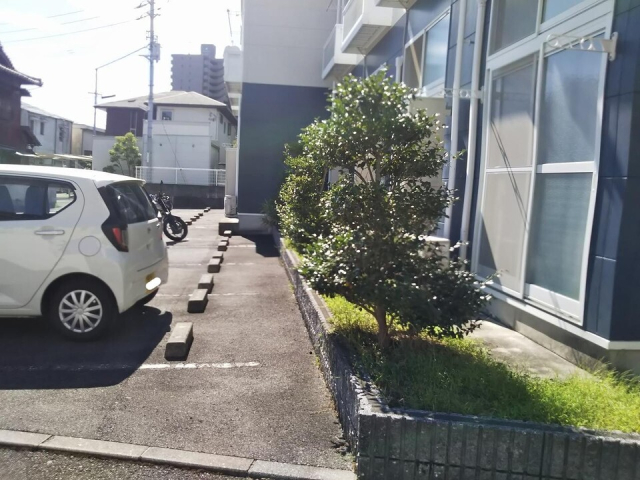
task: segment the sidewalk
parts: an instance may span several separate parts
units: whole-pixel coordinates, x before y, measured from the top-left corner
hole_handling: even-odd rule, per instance
[[[470,338],[481,341],[496,359],[513,366],[524,370],[533,375],[545,378],[565,378],[575,374],[588,375],[587,372],[523,335],[499,323],[484,319],[480,328],[471,334]]]

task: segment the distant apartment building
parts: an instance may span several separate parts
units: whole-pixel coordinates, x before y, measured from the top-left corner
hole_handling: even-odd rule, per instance
[[[83,124],[73,124],[72,131],[72,144],[71,151],[72,155],[92,156],[93,152],[93,148],[94,128],[91,126]],[[95,130],[95,136],[101,136],[105,134],[105,129],[97,128]]]
[[[40,145],[33,148],[36,154],[71,154],[72,121],[28,104],[22,103],[21,120],[20,122],[22,126],[30,128]]]
[[[183,91],[196,92],[211,98],[229,106],[229,99],[224,80],[224,70],[223,59],[216,59],[216,49],[215,45],[207,44],[202,44],[200,55],[182,54],[176,54],[172,55],[172,90],[177,91]]]

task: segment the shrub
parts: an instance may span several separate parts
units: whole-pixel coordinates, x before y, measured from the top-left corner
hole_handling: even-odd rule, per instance
[[[305,256],[300,270],[312,287],[327,296],[339,295],[376,317],[379,344],[386,347],[390,343],[389,322],[399,322],[410,334],[426,330],[432,335],[460,337],[474,330],[478,324],[473,320],[486,300],[478,282],[457,262],[448,262],[438,248],[427,241],[452,198],[449,191],[435,185],[432,179],[439,175],[446,162],[444,149],[436,136],[439,129],[437,120],[422,110],[410,114],[409,103],[414,91],[405,85],[396,83],[382,72],[364,80],[349,76],[336,88],[329,107],[330,119],[315,122],[304,130],[300,138],[303,149],[301,156],[287,159],[292,172],[282,188],[280,213],[285,233]],[[325,177],[333,169],[343,172],[338,181],[325,189]]]

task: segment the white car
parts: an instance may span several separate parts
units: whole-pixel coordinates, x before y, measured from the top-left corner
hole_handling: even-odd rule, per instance
[[[95,171],[66,168],[12,165],[0,165],[0,317],[45,316],[59,332],[76,339],[93,339],[103,334],[119,313],[150,301],[168,277],[168,255],[162,235],[162,226],[143,186],[144,182],[138,179]]]

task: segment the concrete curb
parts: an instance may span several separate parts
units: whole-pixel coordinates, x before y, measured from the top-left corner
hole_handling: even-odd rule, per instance
[[[7,430],[0,430],[0,447],[23,448],[81,454],[95,457],[121,459],[132,461],[199,469],[216,473],[237,475],[252,478],[302,480],[356,480],[355,474],[351,471],[267,461],[248,458],[222,455],[116,442]]]

